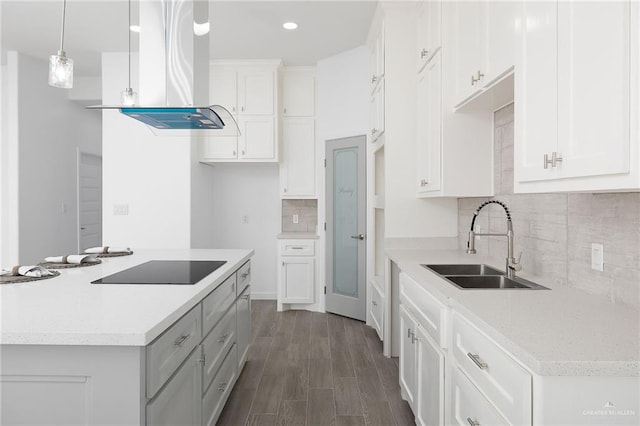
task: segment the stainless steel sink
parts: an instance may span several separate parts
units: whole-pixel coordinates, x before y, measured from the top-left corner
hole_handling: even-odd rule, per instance
[[[439,264],[429,265],[423,264],[422,266],[435,272],[440,275],[446,276],[451,275],[504,275],[504,272],[484,264]]]
[[[460,289],[519,289],[548,290],[548,288],[537,284],[519,277],[511,278],[505,276],[504,272],[484,264],[449,264],[431,265],[423,264],[422,266],[436,273]]]
[[[547,288],[526,280],[522,279],[518,277],[514,279],[503,276],[494,275],[474,276],[445,276],[443,277],[458,287],[464,289],[531,289],[538,290]]]

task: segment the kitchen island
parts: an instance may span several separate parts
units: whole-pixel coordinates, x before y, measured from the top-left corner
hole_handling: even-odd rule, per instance
[[[0,423],[4,425],[17,424],[90,424],[95,425],[194,424],[214,424],[245,362],[251,332],[250,307],[250,260],[253,250],[138,250],[131,256],[104,258],[100,265],[62,270],[60,277],[27,283],[0,286]],[[152,260],[211,260],[226,261],[224,265],[193,285],[99,285],[90,282]]]

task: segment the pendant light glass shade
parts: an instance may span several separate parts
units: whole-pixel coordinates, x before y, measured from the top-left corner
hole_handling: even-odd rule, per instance
[[[51,55],[49,59],[49,75],[48,82],[50,86],[68,89],[73,87],[73,60],[67,57],[64,51],[58,51],[57,55]]]
[[[133,89],[129,87],[125,89],[125,90],[121,92],[121,104],[125,106],[132,106],[136,105],[137,101],[137,93],[133,91]]]
[[[73,60],[67,57],[64,48],[64,35],[66,11],[66,0],[63,1],[62,19],[60,41],[60,48],[56,54],[49,57],[49,71],[48,84],[54,87],[69,89],[73,87]]]

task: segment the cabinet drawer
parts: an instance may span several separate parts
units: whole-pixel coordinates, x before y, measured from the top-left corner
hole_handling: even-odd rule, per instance
[[[237,378],[237,348],[234,344],[226,356],[210,387],[203,397],[202,402],[203,420],[203,424],[207,426],[214,426]]]
[[[447,307],[439,301],[406,274],[401,273],[400,278],[400,300],[413,315],[429,336],[442,348],[447,348],[447,343],[446,333],[447,327]]]
[[[451,422],[456,425],[464,426],[475,425],[479,426],[492,425],[510,425],[482,395],[457,367],[454,367],[453,372],[451,388],[452,395],[451,396]]]
[[[458,366],[474,383],[478,388],[495,406],[510,423],[517,424],[531,424],[531,392],[532,380],[531,375],[503,350],[499,347],[488,337],[455,311],[452,316],[452,348],[453,356]]]
[[[199,304],[170,327],[160,336],[146,348],[147,377],[146,390],[146,397],[151,398],[175,371],[191,352],[199,344],[201,333],[201,306]]]
[[[250,283],[251,281],[251,261],[247,261],[244,265],[239,268],[236,274],[237,278],[236,296],[239,296]]]
[[[203,317],[203,335],[206,335],[216,324],[233,303],[236,297],[236,274],[233,274],[205,298],[202,303]]]
[[[209,386],[230,348],[236,341],[236,305],[233,304],[218,323],[203,341],[204,359],[205,359],[203,375],[203,393]]]
[[[315,253],[315,241],[311,240],[282,240],[280,243],[280,255],[285,256],[313,256]]]
[[[371,296],[371,302],[370,311],[373,324],[381,340],[383,339],[384,315],[384,297],[382,293],[372,281],[371,288],[372,289]]]

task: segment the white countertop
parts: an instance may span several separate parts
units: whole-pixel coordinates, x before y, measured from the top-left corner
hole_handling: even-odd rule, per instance
[[[461,290],[419,264],[460,263],[485,263],[503,270],[505,264],[499,264],[485,257],[467,254],[461,250],[407,250],[389,249],[386,253],[405,273],[422,285],[433,295],[467,317],[506,350],[535,373],[542,375],[575,376],[640,376],[640,311],[628,306],[614,304],[599,296],[594,296],[566,286],[555,286],[523,271],[517,275],[551,289],[545,290]]]
[[[319,235],[316,234],[318,233],[312,232],[283,232],[279,234],[278,233],[277,239],[319,239]]]
[[[0,344],[57,345],[95,345],[140,346],[147,345],[221,283],[254,254],[253,250],[207,250],[201,249],[165,250],[134,250],[134,255],[121,257],[103,258],[101,265],[59,270],[61,275],[55,278],[18,284],[0,284]],[[227,263],[194,285],[104,285],[90,284],[94,280],[151,260],[226,260]]]

